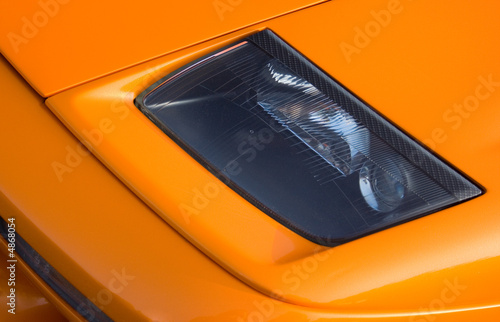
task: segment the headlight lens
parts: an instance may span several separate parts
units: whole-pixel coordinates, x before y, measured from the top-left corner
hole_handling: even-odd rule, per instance
[[[481,194],[480,189],[456,171],[420,146],[269,31],[264,31],[212,54],[166,77],[140,95],[135,102],[139,108],[166,133],[206,167],[237,192],[276,220],[308,239],[324,245],[336,245],[362,236],[430,213]]]

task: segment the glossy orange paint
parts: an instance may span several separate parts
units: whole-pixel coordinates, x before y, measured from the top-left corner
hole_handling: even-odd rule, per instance
[[[51,166],[54,162],[65,162],[69,151],[82,151],[80,142],[45,108],[41,99],[3,59],[0,64],[0,94],[7,108],[1,108],[0,129],[0,147],[4,153],[0,159],[0,213],[4,219],[15,217],[18,233],[44,258],[90,300],[100,307],[115,321],[243,321],[266,320],[287,322],[292,321],[354,321],[362,319],[401,322],[408,321],[409,316],[405,314],[330,311],[294,305],[268,297],[241,282],[204,255],[173,230],[122,184],[91,155],[85,155],[69,176],[60,183]],[[468,321],[473,317],[485,321],[499,314],[498,307],[478,311],[460,310],[441,314],[440,321]],[[44,285],[39,276],[22,269],[31,280],[71,321],[82,319]],[[127,285],[118,283],[114,272],[125,274]],[[53,321],[52,317],[44,315],[34,320]],[[417,312],[411,318],[427,318]],[[10,122],[19,117],[23,122]],[[27,301],[21,296],[19,302]],[[0,287],[5,288],[4,279]]]
[[[79,141],[71,135],[43,104],[43,100],[30,88],[5,60],[0,61],[0,95],[5,103],[0,120],[0,147],[3,152],[0,159],[0,213],[3,219],[16,218],[17,232],[44,258],[82,293],[115,320],[133,320],[188,321],[204,317],[208,321],[231,321],[238,317],[244,318],[256,311],[261,303],[272,303],[272,310],[284,320],[288,316],[302,318],[324,315],[322,313],[272,300],[237,280],[196,249],[167,225],[91,155],[82,156],[71,174],[60,182],[52,167],[55,162],[65,163],[71,151],[85,151]],[[32,274],[35,284],[41,285],[40,278]],[[115,274],[126,277],[120,283]],[[3,290],[8,285],[2,280],[0,286]],[[24,119],[22,123],[10,121],[18,118]],[[21,297],[18,302],[26,301]]]
[[[493,31],[499,30],[498,3],[412,1],[358,1],[336,0],[272,20],[173,53],[74,88],[47,99],[52,112],[102,161],[83,154],[75,167],[67,155],[78,158],[78,143],[44,107],[32,92],[33,101],[8,100],[6,106],[30,106],[25,109],[2,109],[2,146],[13,158],[1,159],[0,188],[12,206],[1,206],[0,213],[16,208],[21,224],[20,233],[50,262],[90,299],[109,286],[110,270],[124,268],[136,278],[103,309],[113,318],[124,319],[130,314],[135,319],[205,320],[209,321],[266,319],[279,321],[336,320],[425,321],[496,321],[500,315],[500,297],[497,291],[500,245],[498,209],[499,189],[497,166],[500,160],[499,104],[500,46]],[[276,223],[222,184],[172,142],[133,106],[133,99],[157,79],[195,59],[263,28],[269,28],[411,135],[427,145],[487,189],[485,195],[449,209],[331,249],[314,245]],[[251,287],[246,286],[209,260],[173,231],[167,222],[206,254]],[[209,201],[204,207],[196,207],[197,190]],[[17,89],[5,85],[1,97],[8,97]],[[68,167],[54,171],[54,160]],[[26,120],[21,126],[8,121],[15,118]],[[30,178],[32,185],[20,184],[19,178]],[[389,12],[384,25],[380,22],[381,12]],[[463,109],[474,100],[474,96],[480,105]],[[142,199],[141,203],[116,177]],[[195,209],[187,217],[184,205]],[[368,33],[376,21],[380,27]],[[358,42],[365,33],[365,46]],[[255,290],[282,300],[273,300]],[[46,133],[42,141],[37,134]]]
[[[189,46],[235,31],[247,25],[256,23],[325,1],[326,0],[299,0],[277,1],[255,0],[249,1],[241,0],[179,1],[165,1],[149,0],[124,2],[91,0],[83,1],[61,0],[32,0],[17,2],[2,0],[0,4],[3,8],[0,12],[0,50],[42,96],[47,97],[68,88]]]
[[[427,140],[426,133],[414,125],[421,125],[441,106],[446,110],[456,95],[454,88],[470,80],[456,77],[448,81],[451,91],[431,91],[430,101],[424,107],[419,101],[421,94],[394,81],[392,95],[376,86],[387,70],[396,70],[407,63],[405,48],[415,57],[417,35],[408,34],[416,17],[423,17],[422,4],[404,9],[402,2],[393,12],[396,29],[406,30],[405,39],[395,31],[384,34],[387,44],[398,43],[398,55],[405,59],[386,59],[387,50],[371,54],[371,46],[348,62],[340,48],[329,48],[349,40],[365,18],[355,12],[365,12],[373,19],[372,9],[386,10],[387,1],[365,3],[366,9],[347,1],[334,1],[253,27],[231,36],[221,38],[130,69],[62,93],[49,99],[48,104],[59,118],[120,178],[163,218],[212,258],[244,281],[267,294],[279,293],[287,301],[301,305],[339,310],[365,310],[383,312],[411,311],[414,307],[425,307],[433,298],[429,298],[429,285],[444,288],[447,280],[457,280],[476,289],[452,301],[451,308],[471,308],[482,303],[495,306],[500,302],[497,294],[487,291],[487,284],[500,281],[491,267],[498,267],[499,244],[490,240],[499,238],[495,233],[498,222],[496,214],[496,180],[492,180],[491,171],[498,158],[495,133],[486,137],[479,135],[486,125],[494,129],[496,123],[470,122],[468,132],[475,131],[488,148],[466,156],[456,149],[443,153],[446,159],[485,186],[488,192],[485,196],[410,223],[331,249],[321,248],[292,233],[263,214],[217,180],[164,135],[133,106],[133,99],[154,80],[209,52],[212,46],[220,47],[259,29],[269,27],[307,56],[421,141]],[[464,73],[469,76],[476,69],[478,76],[472,79],[471,91],[481,84],[481,80],[500,73],[499,66],[491,53],[491,57],[466,66]],[[353,59],[358,57],[366,67],[368,79],[378,77],[371,82],[352,80]],[[498,111],[492,108],[500,99],[493,91],[481,112],[498,118]],[[497,23],[493,16],[480,27],[469,29],[472,39]],[[415,74],[408,82],[420,84],[444,80]],[[212,200],[202,209],[195,207],[197,190]],[[412,123],[398,118],[403,102],[412,108],[404,111],[412,116]],[[447,54],[436,54],[434,58],[439,61],[445,75]],[[461,8],[457,13],[488,11],[476,4],[465,10]],[[331,34],[330,19],[340,26],[354,25]],[[103,132],[102,139],[93,141],[88,133]],[[421,57],[432,49],[420,44]],[[298,27],[298,21],[311,21],[310,25]],[[329,62],[322,58],[325,52],[331,53]],[[477,220],[476,209],[482,209],[481,220]],[[496,45],[483,41],[486,50]],[[436,124],[448,125],[438,116]],[[438,20],[428,24],[439,29]],[[442,105],[441,100],[451,100],[449,105]],[[363,84],[373,84],[369,90],[364,89]],[[297,267],[315,272],[299,272]],[[445,24],[455,23],[450,17]],[[449,145],[454,142],[450,134]]]

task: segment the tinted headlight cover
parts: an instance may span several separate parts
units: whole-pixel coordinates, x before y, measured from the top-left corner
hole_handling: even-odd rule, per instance
[[[337,245],[389,227],[420,217],[480,195],[481,189],[421,146],[322,71],[269,30],[265,30],[213,53],[165,77],[137,97],[136,104],[154,123],[217,177],[265,213],[305,238],[322,245]]]

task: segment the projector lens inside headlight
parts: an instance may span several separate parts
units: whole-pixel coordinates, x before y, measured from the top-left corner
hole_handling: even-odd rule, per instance
[[[266,30],[216,52],[166,77],[142,93],[136,100],[138,107],[158,126],[208,169],[229,186],[268,215],[304,237],[323,245],[336,245],[362,236],[433,212],[481,194],[479,188],[415,142],[299,54],[270,31]]]
[[[392,160],[388,159],[383,167],[379,166],[368,160],[364,163],[359,172],[360,180],[360,190],[365,200],[370,207],[378,211],[387,212],[394,210],[401,204],[405,196],[405,185],[402,173],[397,166]]]

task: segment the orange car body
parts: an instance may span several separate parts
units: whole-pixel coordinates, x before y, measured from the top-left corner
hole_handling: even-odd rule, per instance
[[[0,12],[0,50],[5,58],[0,63],[0,96],[3,102],[0,119],[0,214],[4,221],[15,217],[16,232],[89,301],[113,320],[128,321],[497,321],[500,316],[500,253],[499,214],[500,185],[498,166],[500,159],[500,80],[499,3],[493,2],[406,0],[348,1],[266,1],[224,0],[169,3],[149,0],[131,3],[115,2],[45,0],[10,3]],[[336,247],[317,246],[273,220],[208,172],[152,123],[134,106],[134,99],[149,86],[167,74],[211,52],[267,28],[271,30],[394,123],[483,187],[485,194],[458,205]],[[70,306],[19,258],[16,315],[9,314],[4,304],[0,316],[12,319],[37,316],[48,321],[63,317],[72,320],[93,319],[93,313]],[[11,291],[2,277],[0,288],[5,300]],[[24,274],[36,287],[24,282]]]

